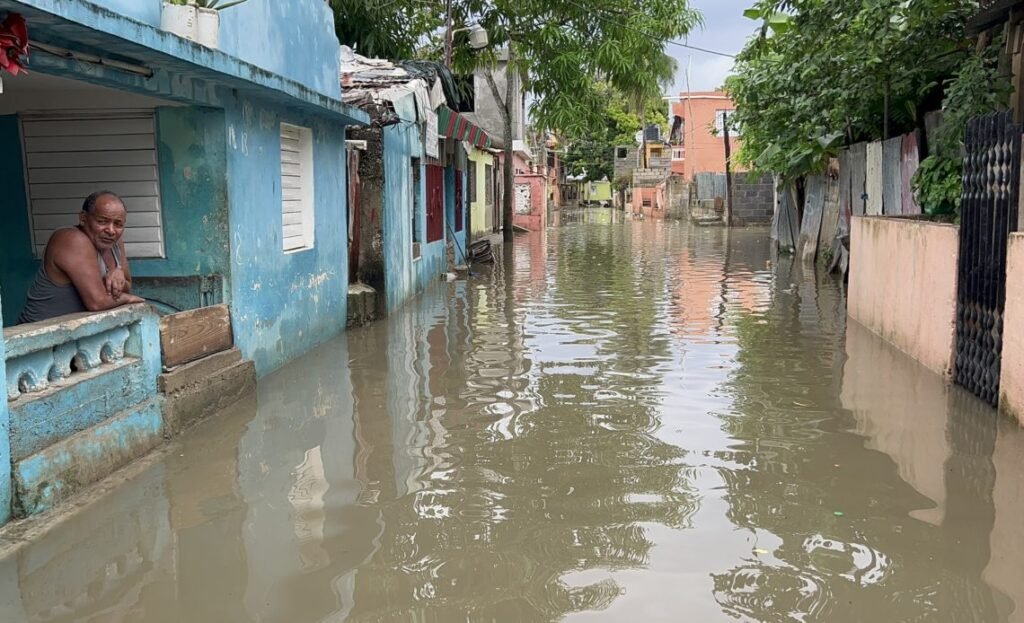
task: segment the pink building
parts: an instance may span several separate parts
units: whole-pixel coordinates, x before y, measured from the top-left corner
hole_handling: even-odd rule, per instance
[[[728,95],[720,91],[682,93],[671,105],[673,120],[671,139],[673,145],[672,162],[672,173],[678,175],[682,175],[687,180],[692,180],[694,173],[725,173],[725,146],[721,128],[723,111],[730,113],[736,108]],[[739,141],[730,133],[731,152],[735,154],[739,146]],[[677,116],[681,123],[680,130],[675,130]]]

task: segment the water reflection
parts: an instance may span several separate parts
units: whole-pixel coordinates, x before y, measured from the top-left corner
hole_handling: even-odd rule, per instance
[[[441,285],[390,319],[343,336],[260,383],[258,395],[193,431],[128,483],[0,563],[0,621],[553,621],[562,619],[673,621],[1024,621],[1024,469],[1024,433],[855,325],[846,326],[843,286],[768,252],[765,230],[692,229],[666,222],[618,223],[611,209],[561,214],[565,226],[518,239],[494,268],[480,267],[474,279]]]

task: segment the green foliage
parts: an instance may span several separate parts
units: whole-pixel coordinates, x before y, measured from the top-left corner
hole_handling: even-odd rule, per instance
[[[736,121],[743,129],[743,146],[737,158],[748,166],[781,174],[785,180],[823,170],[828,158],[846,143],[891,137],[920,126],[922,112],[938,107],[943,87],[970,53],[964,30],[965,21],[976,7],[972,0],[792,0],[782,4],[777,0],[762,0],[744,14],[762,22],[760,34],[752,38],[738,56],[734,75],[725,84],[737,105]]]
[[[665,104],[659,97],[648,97],[642,102],[631,101],[631,97],[603,83],[596,83],[593,88],[597,93],[601,108],[595,111],[602,121],[598,125],[590,127],[581,135],[562,135],[568,146],[563,159],[567,172],[574,176],[585,174],[585,181],[594,181],[604,179],[612,180],[614,172],[614,148],[621,145],[635,146],[635,135],[644,125],[653,124],[661,125],[663,134],[668,130],[664,112]],[[644,121],[639,117],[643,109]]]
[[[930,147],[932,154],[922,162],[912,181],[917,200],[925,212],[932,215],[957,214],[962,190],[962,164],[963,138],[968,122],[971,118],[1002,109],[1012,88],[1009,79],[998,70],[998,53],[1003,44],[1001,36],[980,53],[976,52],[968,56],[947,88],[943,106],[943,121],[936,133],[935,144]]]
[[[912,181],[917,202],[921,205],[924,212],[934,216],[952,214],[957,213],[962,187],[962,162],[957,158],[942,158],[932,155],[922,161]]]
[[[445,24],[444,3],[430,3],[417,0],[328,0],[335,14],[335,30],[340,42],[353,48],[364,56],[400,60],[415,58],[419,49],[427,43],[427,37]]]

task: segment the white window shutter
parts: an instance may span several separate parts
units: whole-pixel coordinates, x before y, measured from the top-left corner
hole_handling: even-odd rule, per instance
[[[311,129],[282,123],[280,130],[281,185],[282,193],[282,233],[283,251],[288,252],[314,248],[313,138]]]
[[[139,111],[58,111],[21,114],[21,119],[33,241],[36,255],[41,258],[50,235],[58,228],[77,226],[83,201],[90,194],[98,190],[110,190],[121,196],[129,213],[123,241],[129,258],[163,258],[164,250],[155,125],[153,110]]]

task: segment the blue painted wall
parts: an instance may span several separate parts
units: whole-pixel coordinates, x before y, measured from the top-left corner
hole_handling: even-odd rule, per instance
[[[454,239],[455,260],[457,264],[466,264],[466,227],[466,200],[468,196],[465,172],[457,171],[452,165],[445,169],[445,210],[446,224],[445,229],[446,237]],[[455,198],[455,181],[457,176],[462,177],[463,189],[463,204],[456,207]],[[461,210],[463,227],[461,231],[455,231],[456,215],[456,210]]]
[[[344,126],[333,121],[286,114],[240,97],[227,106],[229,219],[231,243],[231,295],[235,338],[245,357],[253,359],[260,377],[343,330],[346,322],[347,285],[346,180]],[[282,250],[281,186],[280,169],[280,121],[311,128],[314,136],[315,248],[286,254]]]
[[[141,22],[157,27],[160,25],[162,0],[105,0],[101,3],[95,2],[99,4],[112,11]]]
[[[334,29],[333,12],[324,0],[249,0],[244,4],[222,11],[221,18],[220,49],[243,60],[295,81],[322,94],[340,99],[340,48]]]
[[[385,299],[387,312],[391,313],[441,278],[447,267],[444,239],[426,244],[426,170],[420,126],[410,121],[416,118],[413,96],[411,95],[394,102],[396,112],[403,122],[385,128],[383,133],[384,169],[384,201],[383,218],[386,292]],[[417,239],[421,241],[419,259],[412,260],[413,231],[410,203],[412,183],[411,158],[420,158],[421,167],[419,184],[415,190],[418,198]]]
[[[10,517],[12,504],[11,497],[11,464],[9,414],[6,393],[0,400],[0,525],[6,523]],[[6,370],[5,347],[4,340],[0,338],[0,378],[6,379]],[[2,301],[0,301],[0,309],[2,309]]]
[[[2,211],[4,225],[0,232],[0,287],[5,293],[6,305],[2,310],[3,326],[12,326],[23,308],[26,294],[38,267],[38,262],[34,257],[31,241],[31,228],[28,214],[24,167],[21,147],[20,128],[17,116],[13,115],[0,116],[0,188],[4,188],[4,199]]]
[[[133,274],[140,277],[159,277],[221,274],[226,281],[230,277],[225,114],[223,110],[195,107],[157,108],[156,118],[159,149],[161,199],[166,258],[162,259],[133,259],[130,264]],[[12,326],[24,305],[25,296],[40,263],[33,254],[18,116],[0,116],[0,187],[5,188],[6,198],[3,215],[6,225],[0,233],[0,285],[7,293],[8,304],[3,310],[3,325]],[[139,294],[157,298],[183,309],[195,307],[196,300],[170,288],[150,287]]]

